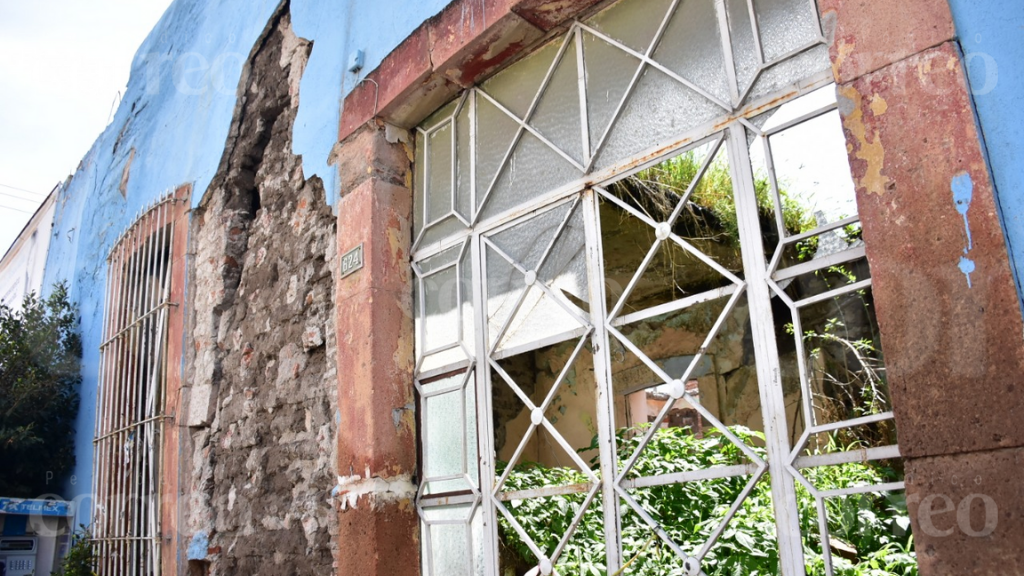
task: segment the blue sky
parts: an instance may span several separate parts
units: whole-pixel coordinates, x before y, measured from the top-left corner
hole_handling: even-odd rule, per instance
[[[107,124],[119,93],[123,94],[135,51],[173,0],[0,0],[0,254],[5,252],[48,192],[71,173]]]

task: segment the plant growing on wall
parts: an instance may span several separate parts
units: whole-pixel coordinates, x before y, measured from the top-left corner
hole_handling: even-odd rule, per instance
[[[73,442],[73,426],[79,403],[81,341],[77,331],[78,317],[76,308],[70,302],[65,284],[57,284],[48,298],[41,299],[32,294],[27,295],[19,312],[0,302],[0,495],[29,498],[54,491],[54,482],[62,477],[74,465]]]

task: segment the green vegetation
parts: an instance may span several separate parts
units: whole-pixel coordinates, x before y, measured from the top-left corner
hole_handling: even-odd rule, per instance
[[[670,214],[700,170],[704,158],[692,151],[672,158],[636,174],[614,185],[613,192],[630,200],[658,221],[663,220],[665,215]],[[704,216],[703,228],[706,233],[715,228],[717,233],[707,235],[731,240],[738,243],[738,227],[730,168],[728,163],[722,155],[711,162],[689,199],[691,212],[697,217]],[[784,223],[789,233],[796,234],[815,228],[814,215],[796,199],[792,198],[785,190],[780,190]],[[762,219],[774,221],[775,208],[769,181],[766,175],[756,174],[754,183],[758,207]]]
[[[899,497],[872,493],[861,496],[827,500],[835,573],[842,576],[908,576],[917,574],[905,502]],[[688,554],[695,554],[717,527],[750,478],[736,477],[631,490],[633,497]],[[710,576],[777,574],[779,568],[770,482],[767,476],[757,482],[702,563],[702,569]],[[698,438],[686,428],[660,429],[638,459],[630,477],[652,476],[748,462],[740,450],[717,430]],[[585,493],[508,502],[509,511],[546,555],[552,554],[585,500]],[[624,561],[631,562],[622,574],[645,576],[682,575],[681,558],[662,541],[628,505],[621,504]],[[577,529],[556,563],[558,574],[606,576],[603,515],[599,496],[587,509]],[[808,480],[819,489],[830,490],[891,481],[896,473],[891,469],[857,463],[804,470]],[[505,491],[583,483],[588,479],[578,471],[529,463],[516,466],[505,485]],[[797,492],[808,575],[824,574],[814,498],[798,484]],[[504,516],[499,522],[506,561],[522,567],[536,564],[535,556]],[[619,461],[625,462],[640,444],[642,429],[620,430],[618,439]],[[730,429],[764,459],[764,450],[755,446],[760,434],[738,426]],[[858,561],[846,558],[854,554]]]
[[[0,495],[31,498],[54,491],[55,483],[74,465],[73,442],[73,426],[79,402],[81,342],[77,330],[77,309],[69,302],[66,287],[59,283],[44,301],[31,294],[26,297],[20,312],[0,303]]]
[[[94,562],[94,553],[91,540],[91,535],[86,527],[82,526],[72,537],[71,544],[58,569],[51,574],[51,576],[96,576],[92,569]]]

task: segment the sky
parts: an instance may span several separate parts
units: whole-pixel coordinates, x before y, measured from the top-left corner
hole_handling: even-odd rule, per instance
[[[54,186],[72,173],[113,116],[116,102],[124,92],[135,52],[173,0],[0,0],[0,256],[12,244],[35,210]]]

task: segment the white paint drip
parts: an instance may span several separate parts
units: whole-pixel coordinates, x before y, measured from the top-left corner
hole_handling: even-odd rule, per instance
[[[332,495],[337,501],[341,510],[356,508],[361,498],[366,497],[371,507],[375,507],[379,504],[396,502],[414,499],[418,488],[413,483],[409,474],[387,479],[375,476],[364,478],[358,475],[353,476],[339,476],[337,485],[332,491]]]

